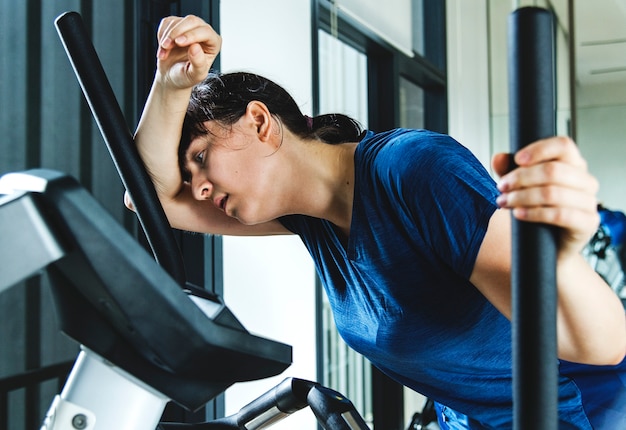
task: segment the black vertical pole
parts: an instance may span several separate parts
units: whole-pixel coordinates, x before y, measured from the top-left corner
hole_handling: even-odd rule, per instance
[[[66,12],[54,20],[57,30],[76,75],[125,188],[132,198],[141,225],[146,233],[147,238],[156,260],[182,287],[186,284],[186,276],[184,264],[179,248],[151,180],[142,162],[120,107],[81,16],[75,12]]]
[[[546,225],[522,222],[513,219],[512,287],[513,303],[513,371],[514,429],[553,430],[558,429],[558,368],[556,338],[556,245],[555,229]],[[554,44],[553,13],[543,9],[530,7],[519,9],[511,14],[509,24],[509,81],[511,149],[513,153],[535,140],[556,135]]]

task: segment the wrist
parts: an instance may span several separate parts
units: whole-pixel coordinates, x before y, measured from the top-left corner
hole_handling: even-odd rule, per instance
[[[155,75],[151,90],[151,93],[158,95],[159,99],[169,103],[170,102],[175,102],[179,100],[183,100],[188,103],[193,87],[182,87],[177,85],[173,82],[168,77],[157,72]]]

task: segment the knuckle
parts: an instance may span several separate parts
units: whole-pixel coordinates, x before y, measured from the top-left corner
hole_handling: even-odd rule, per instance
[[[552,186],[548,186],[546,187],[542,187],[540,190],[541,198],[543,203],[546,204],[554,203],[558,198],[559,192],[557,188]]]
[[[185,20],[195,24],[202,22],[204,21],[199,17],[193,14],[189,14],[185,16]]]
[[[568,149],[577,148],[577,146],[573,140],[568,136],[561,135],[556,137],[555,138],[555,142],[559,145],[564,149]]]
[[[562,208],[554,208],[553,210],[549,211],[552,224],[563,226],[568,225],[568,221],[571,217],[571,214],[566,210]]]
[[[571,145],[569,144],[573,141],[567,136],[564,135],[560,135],[556,137],[556,140],[561,144],[566,146]]]
[[[556,179],[559,173],[559,167],[557,163],[545,163],[542,165],[543,169],[543,174],[545,178],[548,181],[552,181]]]

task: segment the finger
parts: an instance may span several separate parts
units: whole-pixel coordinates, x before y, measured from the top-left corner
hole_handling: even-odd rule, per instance
[[[205,77],[209,71],[210,65],[206,60],[204,52],[199,44],[194,44],[189,47],[188,51],[188,55],[189,61],[187,67],[187,74],[191,80],[196,81]]]
[[[528,209],[539,208],[556,208],[573,209],[581,211],[585,211],[592,214],[597,212],[597,200],[594,195],[580,190],[556,186],[546,186],[524,189],[502,194],[496,200],[500,207],[513,208],[524,208]]]
[[[190,46],[195,43],[199,43],[202,48],[204,53],[215,56],[219,51],[221,47],[221,37],[208,25],[204,25],[202,26],[193,28],[176,37],[175,42],[178,46]]]
[[[541,223],[558,227],[564,229],[562,233],[567,235],[570,242],[580,244],[576,248],[584,246],[595,232],[599,223],[599,217],[597,212],[591,213],[585,210],[579,210],[575,208],[551,207],[537,207],[533,208],[516,208],[511,211],[515,218],[522,221]]]
[[[215,32],[213,28],[201,19],[193,15],[189,15],[184,18],[172,19],[163,24],[163,28],[160,40],[160,48],[156,56],[163,61],[171,55],[169,50],[179,47],[190,47],[197,43],[201,46],[203,52],[211,58],[215,58],[219,52],[221,47],[221,37]]]
[[[579,230],[583,232],[595,231],[599,222],[599,218],[596,212],[590,212],[586,210],[581,210],[577,208],[563,207],[534,207],[530,208],[516,208],[511,211],[516,218],[531,222],[538,222],[553,225],[567,229]]]
[[[498,153],[493,156],[492,161],[492,166],[494,170],[498,176],[503,176],[511,170],[514,165],[512,157],[512,154],[508,153]]]
[[[157,65],[160,72],[167,75],[170,83],[177,87],[186,88],[194,85],[206,78],[212,64],[212,61],[209,56],[205,55],[199,44],[194,44],[187,48],[178,48],[171,51],[166,60],[160,60]]]
[[[173,45],[173,39],[171,35],[173,29],[177,27],[183,18],[177,17],[167,17],[162,20],[159,26],[157,33],[157,39],[160,46],[165,49],[170,49]]]
[[[163,37],[175,43],[179,46],[187,46],[193,43],[211,38],[212,34],[216,34],[212,27],[199,17],[192,15],[188,15],[183,18],[180,18],[167,28],[167,32],[164,32]]]
[[[171,49],[175,47],[175,46],[172,40],[169,36],[171,30],[181,18],[177,17],[168,17],[161,20],[157,34],[158,47],[157,52],[157,59],[164,60],[168,58]]]
[[[177,17],[169,16],[171,17],[166,17],[162,19],[161,20],[158,27],[157,32],[157,40],[160,42],[162,39],[174,22],[180,19],[181,18]]]
[[[559,160],[563,162],[577,166],[586,168],[586,163],[584,159],[581,155],[576,144],[569,137],[561,136],[557,136],[537,141],[526,146],[516,153],[514,159],[515,163],[520,166],[525,166],[553,160]]]
[[[513,190],[550,185],[556,185],[576,189],[583,190],[588,193],[593,194],[597,193],[599,186],[597,179],[582,168],[558,161],[552,161],[526,167],[520,167],[501,177],[498,183],[498,189],[503,192],[509,192]]]

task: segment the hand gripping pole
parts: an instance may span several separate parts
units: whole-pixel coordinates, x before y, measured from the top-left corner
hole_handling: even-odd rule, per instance
[[[512,313],[514,429],[554,430],[558,429],[558,368],[556,338],[556,230],[550,226],[513,220],[512,279],[513,309]],[[511,14],[509,22],[509,87],[511,152],[514,153],[535,140],[556,135],[555,100],[554,37],[553,16],[551,12],[538,8],[528,7],[516,10]]]

